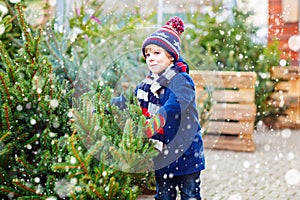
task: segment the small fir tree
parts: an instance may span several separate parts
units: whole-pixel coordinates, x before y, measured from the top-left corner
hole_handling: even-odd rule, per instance
[[[133,98],[129,96],[126,108],[122,109],[111,104],[110,105],[112,93],[109,87],[101,88],[96,94],[84,94],[74,109],[73,109],[75,129],[67,144],[67,155],[61,162],[57,162],[52,166],[53,170],[63,174],[68,173],[63,179],[59,181],[58,185],[62,187],[65,183],[74,189],[68,190],[65,189],[58,192],[61,197],[70,196],[74,199],[79,199],[83,198],[88,199],[136,199],[141,192],[142,188],[150,189],[147,177],[152,179],[152,161],[151,160],[157,153],[153,146],[144,135],[142,128],[145,120],[137,103],[133,103]]]

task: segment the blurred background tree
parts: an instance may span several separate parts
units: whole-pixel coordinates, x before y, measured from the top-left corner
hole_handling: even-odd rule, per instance
[[[225,19],[221,20],[216,17],[221,15],[222,10],[222,6],[216,6],[213,10],[215,14],[209,13],[205,14],[197,13],[187,14],[188,27],[183,39],[183,54],[188,60],[192,69],[199,70],[222,71],[237,71],[256,72],[258,76],[256,85],[255,102],[257,106],[257,112],[256,123],[267,117],[273,117],[282,110],[275,110],[268,103],[268,98],[274,87],[274,82],[270,78],[270,67],[279,65],[280,57],[280,52],[278,47],[278,43],[274,42],[273,45],[266,46],[265,44],[256,42],[255,38],[258,28],[251,24],[248,20],[252,13],[239,10],[235,8],[233,10],[232,20]]]

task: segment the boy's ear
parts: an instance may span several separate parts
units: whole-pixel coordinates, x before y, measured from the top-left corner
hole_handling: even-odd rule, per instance
[[[166,54],[169,59],[169,60],[173,62],[174,61],[174,57],[172,56],[166,51]]]

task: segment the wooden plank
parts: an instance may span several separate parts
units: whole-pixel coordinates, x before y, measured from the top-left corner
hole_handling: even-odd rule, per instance
[[[211,114],[210,119],[213,120],[221,120],[228,121],[232,120],[241,121],[253,121],[256,115],[256,105],[254,104],[229,104],[224,103],[220,104],[213,104],[212,108],[211,109]]]
[[[274,88],[276,91],[283,91],[284,92],[289,90],[290,86],[290,82],[288,81],[281,81],[277,83]]]
[[[290,82],[290,86],[288,92],[289,96],[292,97],[300,97],[300,76],[299,79],[292,80],[288,81]]]
[[[202,71],[192,70],[191,69],[190,74],[195,83],[196,87],[203,87],[224,88],[255,88],[256,77],[256,73],[254,72],[234,72],[226,71],[228,72],[220,71]]]
[[[297,123],[297,121],[293,121],[288,118],[284,116],[279,116],[281,117],[278,117],[276,121],[273,125],[274,128],[277,129],[286,129],[284,128],[293,129],[300,129],[300,123]]]
[[[300,101],[300,97],[296,97],[290,96],[287,92],[283,92],[279,91],[280,92],[274,92],[270,94],[269,105],[271,105],[275,107],[282,107],[286,105],[287,106],[291,107],[295,107],[299,105]]]
[[[254,103],[255,101],[255,89],[253,88],[248,89],[228,90],[222,89],[207,91],[200,87],[196,89],[197,98],[200,100],[200,99],[204,99],[208,98],[208,95],[210,95],[214,101],[219,102],[238,103]]]
[[[294,80],[300,77],[300,67],[298,66],[287,66],[285,67],[275,66],[270,69],[271,75],[271,79],[288,80]]]
[[[287,110],[284,111],[284,114],[283,114],[277,118],[273,125],[274,128],[279,129],[289,128],[292,129],[300,129],[300,104],[299,102],[298,106],[289,106]]]
[[[286,101],[286,105],[287,105],[291,108],[298,107],[300,104],[300,97],[292,97],[290,95]]]
[[[207,135],[203,137],[203,139],[205,148],[209,148],[226,150],[243,151],[249,152],[253,152],[255,149],[255,147],[253,139],[241,139],[237,137],[225,136],[215,136]]]
[[[203,127],[207,133],[208,134],[221,134],[240,135],[252,135],[252,134],[254,130],[254,125],[253,121],[243,122],[228,122],[212,121],[208,121]]]
[[[298,107],[290,108],[289,108],[284,112],[286,116],[285,118],[288,120],[294,121],[297,125],[298,124],[300,123],[300,106],[296,106]]]
[[[274,101],[286,101],[289,97],[288,93],[286,92],[280,91],[276,91],[270,94],[270,98]]]
[[[235,103],[233,102],[240,103],[253,103],[255,100],[255,90],[254,88],[250,88],[251,89],[228,90],[216,90],[212,91],[212,97],[215,101],[220,102],[224,102]]]

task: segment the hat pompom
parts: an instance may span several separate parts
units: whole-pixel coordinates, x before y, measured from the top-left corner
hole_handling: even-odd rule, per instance
[[[177,16],[173,16],[175,17],[170,18],[168,22],[165,24],[170,26],[179,34],[177,35],[181,35],[184,31],[184,24],[182,20],[182,19]]]

